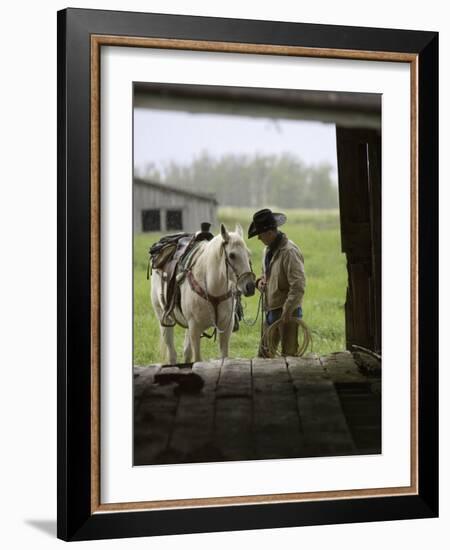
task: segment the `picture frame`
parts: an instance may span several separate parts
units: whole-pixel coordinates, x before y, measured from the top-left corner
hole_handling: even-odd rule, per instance
[[[64,540],[80,540],[345,523],[434,517],[438,516],[438,269],[438,34],[433,32],[351,27],[76,9],[58,11],[58,537]],[[411,144],[411,349],[411,482],[410,487],[282,494],[136,503],[103,504],[100,497],[101,465],[100,424],[100,287],[101,283],[100,218],[102,214],[100,187],[100,51],[104,46],[248,54],[317,58],[383,61],[408,64],[411,72]]]

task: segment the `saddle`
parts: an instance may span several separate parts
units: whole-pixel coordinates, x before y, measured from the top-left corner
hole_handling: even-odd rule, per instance
[[[179,299],[179,285],[184,277],[184,273],[188,267],[194,255],[194,252],[199,242],[205,240],[210,240],[214,237],[209,231],[210,224],[202,223],[200,231],[194,234],[190,233],[178,233],[165,236],[151,246],[149,250],[149,260],[147,272],[147,280],[149,277],[151,269],[159,269],[162,279],[162,296],[164,307],[164,312],[160,323],[164,326],[173,326],[177,323],[170,317]]]

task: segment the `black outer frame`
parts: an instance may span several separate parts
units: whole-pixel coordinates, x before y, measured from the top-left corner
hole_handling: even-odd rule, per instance
[[[58,11],[58,382],[58,509],[57,536],[64,540],[79,540],[267,528],[434,517],[438,516],[438,33],[429,32],[199,17],[76,9]],[[415,496],[399,496],[318,501],[91,514],[91,443],[90,248],[90,34],[100,34],[342,49],[411,53],[419,55],[418,141],[419,147],[418,209],[419,251],[419,372],[419,429],[419,494]]]

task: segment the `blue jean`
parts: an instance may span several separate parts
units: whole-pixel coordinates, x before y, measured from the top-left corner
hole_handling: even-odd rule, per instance
[[[281,317],[282,311],[282,307],[277,309],[266,312],[266,321],[268,325],[270,325]],[[294,312],[294,316],[298,318],[298,319],[302,319],[303,315],[302,308],[301,306],[298,306]]]

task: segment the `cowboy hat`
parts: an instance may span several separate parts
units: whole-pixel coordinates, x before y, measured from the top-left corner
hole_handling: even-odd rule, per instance
[[[282,225],[286,222],[287,219],[284,213],[274,213],[269,209],[265,208],[257,212],[253,215],[253,220],[249,227],[248,232],[248,238],[251,238],[259,234]]]

